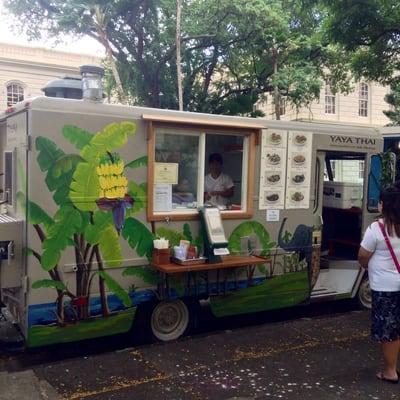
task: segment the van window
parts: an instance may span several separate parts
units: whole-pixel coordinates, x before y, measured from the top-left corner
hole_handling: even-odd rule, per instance
[[[5,152],[4,155],[4,164],[4,195],[7,202],[7,204],[12,205],[13,199],[13,153],[11,152]]]
[[[253,200],[254,174],[254,153],[256,132],[244,129],[224,128],[190,128],[156,125],[151,131],[149,143],[149,198],[153,199],[148,206],[148,216],[150,220],[177,219],[193,219],[198,217],[197,208],[205,204],[209,204],[220,207],[222,218],[242,218],[251,217]]]
[[[367,205],[368,211],[373,212],[378,212],[378,207],[380,191],[380,184],[382,173],[382,166],[381,159],[379,155],[373,155],[371,158],[371,162],[369,175],[368,180],[368,201]]]

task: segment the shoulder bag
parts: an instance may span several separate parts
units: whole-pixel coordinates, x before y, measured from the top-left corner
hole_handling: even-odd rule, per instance
[[[392,246],[385,229],[383,224],[381,223],[383,222],[378,221],[379,226],[385,240],[385,241],[390,253],[396,267],[399,273],[400,273],[400,264],[396,256]]]

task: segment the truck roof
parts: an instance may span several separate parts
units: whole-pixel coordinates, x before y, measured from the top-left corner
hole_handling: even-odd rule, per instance
[[[25,100],[13,106],[14,112],[18,112],[26,108],[51,112],[57,112],[61,111],[89,115],[116,116],[134,119],[142,119],[152,121],[168,123],[183,123],[195,125],[221,126],[242,129],[278,129],[311,132],[320,134],[353,135],[370,137],[371,136],[380,136],[379,129],[370,126],[350,125],[331,123],[292,121],[284,121],[270,120],[263,118],[254,118],[201,113],[182,111],[151,108],[101,103],[82,100],[58,98],[43,96]],[[8,116],[4,113],[0,115],[0,120]]]

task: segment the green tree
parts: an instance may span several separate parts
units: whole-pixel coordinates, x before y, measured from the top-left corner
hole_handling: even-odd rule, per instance
[[[322,42],[321,28],[325,15],[321,7],[310,0],[187,0],[182,2],[181,32],[180,36],[183,102],[186,110],[227,114],[258,115],[253,113],[254,104],[269,93],[284,97],[296,107],[308,104],[319,96],[320,88],[327,70],[334,71],[335,82],[346,82],[346,64],[343,57],[339,56],[336,48]],[[116,0],[111,2],[92,0],[83,2],[78,0],[6,0],[6,5],[18,18],[16,22],[33,38],[43,34],[55,36],[65,33],[90,36],[104,44],[116,64],[109,63],[111,69],[117,69],[118,74],[112,73],[111,85],[117,86],[115,76],[120,76],[124,92],[132,104],[174,109],[178,108],[176,53],[176,0]]]
[[[351,65],[356,77],[364,77],[387,84],[391,83],[400,69],[400,9],[398,0],[323,0],[329,11],[329,17],[325,24],[327,38],[343,46],[351,56]]]
[[[390,110],[384,111],[384,113],[391,121],[390,125],[395,126],[400,125],[400,82],[396,82],[391,85],[391,91],[385,97],[385,101],[393,108]]]

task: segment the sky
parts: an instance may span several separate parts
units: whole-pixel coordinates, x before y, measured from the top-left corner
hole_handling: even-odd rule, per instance
[[[92,55],[101,56],[105,54],[102,46],[98,42],[91,38],[87,37],[79,39],[67,36],[63,38],[63,43],[55,44],[53,40],[47,39],[39,41],[28,41],[27,36],[17,34],[11,29],[13,22],[13,16],[10,16],[5,9],[3,4],[3,0],[0,0],[0,42],[7,43],[25,45],[37,47],[44,47],[62,51],[66,51],[76,53],[82,53]]]

